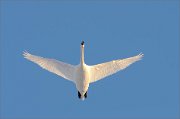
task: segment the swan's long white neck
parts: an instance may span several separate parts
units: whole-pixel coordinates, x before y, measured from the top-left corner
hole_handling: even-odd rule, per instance
[[[84,60],[84,45],[81,45],[81,56],[80,60],[81,58],[80,64],[84,64],[85,63]]]

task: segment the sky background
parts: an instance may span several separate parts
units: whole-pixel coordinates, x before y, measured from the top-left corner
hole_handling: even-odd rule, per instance
[[[74,2],[70,1],[35,1],[5,1],[1,1],[0,31],[1,43],[1,90],[0,95],[1,101],[0,105],[1,109],[1,119],[20,118],[27,119],[32,118],[36,119],[41,118],[65,118],[69,119],[74,118],[127,118],[134,119],[140,118],[163,119],[161,118],[175,119],[179,118],[179,63],[179,20],[179,0],[154,1],[143,1],[139,0],[135,1],[101,1],[97,2],[87,1],[86,2],[78,1]],[[126,69],[95,83],[89,85],[88,98],[84,101],[78,100],[77,91],[74,84],[45,70],[23,58],[22,53],[25,50],[35,55],[57,59],[75,65],[79,64],[80,54],[80,44],[83,39],[85,42],[85,63],[91,65],[118,59],[130,57],[138,54],[141,52],[145,54],[144,58]]]

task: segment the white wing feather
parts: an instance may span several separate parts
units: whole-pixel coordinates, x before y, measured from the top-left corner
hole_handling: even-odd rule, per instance
[[[137,61],[141,60],[141,59],[143,56],[143,54],[139,54],[139,55],[132,57],[124,59],[116,60],[100,64],[99,64],[92,66],[91,65],[90,73],[91,71],[90,81],[91,79],[90,83],[94,82],[106,77],[115,73],[121,70],[126,68],[127,67],[131,64]]]
[[[75,66],[69,64],[63,63],[63,62],[52,59],[45,58],[33,55],[27,52],[25,52],[23,53],[24,57],[25,58],[37,64],[42,67],[42,68],[47,70],[60,76],[68,80],[73,81],[74,79],[74,74]]]

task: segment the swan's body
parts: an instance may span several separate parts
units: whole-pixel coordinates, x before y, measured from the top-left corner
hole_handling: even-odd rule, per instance
[[[125,68],[131,64],[141,59],[143,55],[144,54],[140,54],[136,56],[120,60],[115,60],[108,62],[91,66],[85,64],[84,59],[84,40],[81,44],[81,53],[80,64],[75,66],[73,65],[67,64],[53,59],[49,59],[33,55],[29,54],[28,52],[24,52],[24,54],[23,54],[25,58],[39,65],[43,68],[64,78],[75,83],[78,91],[78,95],[80,99],[85,100],[83,99],[87,97],[87,91],[90,83],[92,83],[104,78],[117,72]]]

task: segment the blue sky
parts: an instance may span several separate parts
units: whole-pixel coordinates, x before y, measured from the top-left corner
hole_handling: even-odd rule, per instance
[[[168,118],[175,119],[179,118],[179,47],[179,1],[142,1],[134,1],[92,2],[52,1],[13,1],[1,1],[1,58],[1,118],[67,118],[128,118],[132,119],[139,118]],[[22,52],[26,50],[33,54],[49,58],[57,59],[75,65],[79,63],[80,51],[80,41],[85,40],[85,62],[90,65],[117,59],[125,58],[133,56],[142,52],[146,55],[142,60],[132,65],[126,69],[95,83],[89,85],[88,98],[84,101],[79,100],[77,96],[77,91],[74,84],[45,70],[26,60],[22,56]]]

